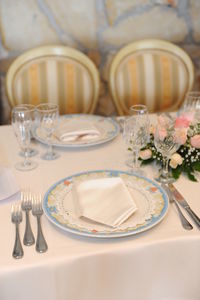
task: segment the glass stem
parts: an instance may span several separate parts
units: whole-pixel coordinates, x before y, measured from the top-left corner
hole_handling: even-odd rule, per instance
[[[52,144],[48,144],[48,147],[47,152],[48,156],[52,156],[53,152],[53,148]]]
[[[138,150],[133,150],[133,157],[132,166],[132,170],[137,169],[138,169]]]
[[[52,156],[53,152],[53,147],[51,143],[51,135],[52,134],[48,135],[47,140],[48,146],[47,150],[47,154],[48,156]]]
[[[169,172],[169,167],[168,169],[169,162],[169,158],[165,156],[164,158],[163,156],[163,162],[162,173],[162,177],[167,178],[168,178]]]
[[[24,161],[24,166],[26,166],[30,164],[30,161],[28,155],[28,148],[25,148],[24,151],[24,158],[25,156]]]

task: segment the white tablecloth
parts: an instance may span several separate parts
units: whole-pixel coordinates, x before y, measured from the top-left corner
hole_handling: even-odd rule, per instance
[[[0,202],[0,300],[47,300],[131,300],[135,299],[140,300],[200,300],[200,272],[200,230],[194,225],[193,231],[186,231],[181,226],[175,207],[171,205],[166,216],[160,224],[145,232],[129,237],[106,240],[81,237],[64,232],[50,223],[44,215],[42,219],[43,229],[49,248],[47,253],[41,254],[36,252],[34,246],[24,247],[24,258],[17,260],[12,258],[15,233],[15,228],[10,219],[10,212],[11,204],[18,199],[14,198]],[[15,170],[14,165],[20,158],[18,154],[19,150],[17,142],[12,130],[11,126],[0,126],[0,164],[10,166],[21,188],[30,188],[34,191],[45,193],[49,187],[60,179],[72,174],[88,170],[109,169],[128,170],[125,164],[126,148],[121,135],[112,141],[101,146],[78,150],[57,149],[61,155],[59,159],[54,161],[45,161],[40,159],[40,155],[46,147],[35,142],[34,146],[39,150],[40,154],[34,158],[39,163],[39,167],[32,171],[22,172]],[[187,199],[196,213],[200,216],[200,183],[193,183],[182,177],[176,183],[177,188]],[[154,178],[156,170],[149,166],[144,169],[147,176]],[[36,236],[36,218],[30,217],[33,230]],[[23,237],[25,221],[20,226],[21,239]]]

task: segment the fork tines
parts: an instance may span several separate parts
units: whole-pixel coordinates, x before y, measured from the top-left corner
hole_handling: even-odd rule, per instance
[[[20,203],[14,203],[16,204],[12,204],[11,209],[11,219],[13,223],[18,224],[21,222],[22,222],[22,212]]]
[[[32,205],[31,192],[27,190],[23,190],[21,193],[21,204],[22,210],[27,211],[25,210],[30,210],[32,209]]]
[[[43,213],[42,202],[41,195],[42,194],[34,194],[32,197],[32,214],[35,216],[44,214]]]

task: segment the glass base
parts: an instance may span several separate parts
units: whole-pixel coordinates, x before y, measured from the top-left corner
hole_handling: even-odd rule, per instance
[[[35,169],[38,165],[36,162],[32,161],[26,164],[24,164],[23,160],[22,162],[18,162],[15,166],[16,169],[20,171],[29,171]]]
[[[155,180],[161,183],[166,183],[164,184],[171,183],[172,183],[176,181],[169,173],[169,176],[165,177],[167,176],[163,176],[162,174],[157,178],[155,178]]]
[[[27,156],[30,157],[36,156],[38,153],[39,152],[35,149],[33,148],[29,148],[31,149],[28,149]],[[20,151],[19,154],[21,157],[25,157],[25,153],[22,151]]]
[[[144,176],[145,176],[145,172],[142,170],[140,164],[141,166],[141,162],[139,161],[138,160],[138,164],[139,165],[135,166],[132,159],[130,158],[131,159],[127,159],[125,162],[126,166],[130,167],[129,168],[129,172],[134,173],[137,175]]]
[[[47,152],[45,153],[40,157],[44,160],[54,160],[60,157],[60,155],[59,154],[54,152],[53,153],[49,153]]]

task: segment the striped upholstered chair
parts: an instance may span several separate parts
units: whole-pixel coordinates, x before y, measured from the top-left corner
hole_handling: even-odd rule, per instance
[[[179,108],[187,92],[192,89],[194,78],[194,70],[192,61],[185,51],[179,47],[169,42],[155,39],[149,39],[132,43],[126,46],[119,51],[114,58],[111,64],[109,76],[109,85],[111,94],[119,115],[124,115],[128,114],[130,106],[136,104],[146,104],[150,112],[172,111]]]
[[[54,45],[56,46],[43,46],[28,51],[19,56],[11,65],[8,70],[6,78],[6,88],[9,101],[12,107],[18,104],[27,103],[36,105],[42,102],[50,102],[59,104],[60,114],[87,113],[93,113],[96,107],[99,93],[99,74],[94,64],[86,55],[75,49],[64,46]]]

